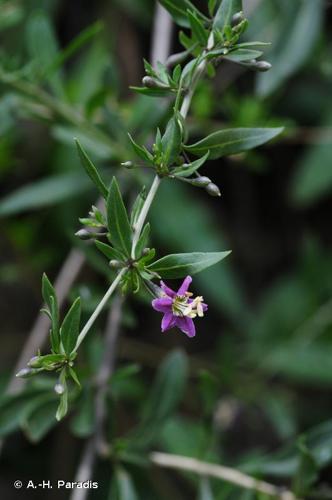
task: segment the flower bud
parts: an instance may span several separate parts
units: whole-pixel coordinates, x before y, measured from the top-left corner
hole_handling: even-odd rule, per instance
[[[142,256],[145,256],[149,254],[151,250],[151,249],[147,247],[146,249],[145,247],[142,253]]]
[[[215,184],[211,182],[205,187],[205,189],[209,195],[219,197],[221,196],[221,193],[219,187]]]
[[[65,388],[63,384],[59,382],[57,382],[54,387],[54,392],[55,390],[56,394],[61,395],[65,392]]]
[[[131,169],[135,167],[135,166],[134,162],[130,161],[125,161],[127,162],[122,162],[121,165],[122,166],[128,169]]]
[[[33,369],[29,368],[22,368],[16,375],[16,377],[21,378],[27,378],[33,375],[36,372]]]
[[[168,85],[164,84],[161,82],[149,76],[145,76],[144,78],[143,76],[142,83],[143,85],[149,88],[156,89],[164,89],[169,88]]]
[[[93,236],[88,230],[84,229],[79,229],[75,234],[79,239],[84,240],[90,240]]]
[[[124,263],[118,260],[114,259],[112,259],[109,263],[110,266],[115,269],[119,269],[124,267]]]
[[[196,187],[204,187],[208,186],[211,182],[211,179],[205,176],[200,176],[198,177],[190,180],[190,182],[191,184]]]
[[[39,356],[35,356],[31,358],[28,363],[27,363],[29,367],[35,367],[39,365],[40,356],[39,358]]]
[[[188,57],[189,53],[189,51],[185,51],[177,53],[176,53],[169,56],[165,63],[166,67],[170,69],[178,64],[180,64],[185,61]]]
[[[245,19],[242,11],[240,11],[233,15],[231,22],[231,24],[233,27],[237,25],[242,21]]]
[[[255,69],[261,72],[265,72],[271,69],[272,67],[272,66],[269,62],[265,61],[257,61],[255,65]]]

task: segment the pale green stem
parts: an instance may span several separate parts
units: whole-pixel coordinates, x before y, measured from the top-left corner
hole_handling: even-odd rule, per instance
[[[100,302],[91,316],[82,330],[79,335],[73,352],[77,351],[78,348],[82,342],[92,326],[105,305],[117,287],[122,278],[126,272],[127,268],[123,268],[116,277]]]
[[[161,178],[157,175],[156,175],[152,184],[150,190],[142,208],[137,222],[134,230],[134,234],[131,253],[131,257],[135,260],[135,249],[145,222],[147,216],[151,206],[154,198],[158,190],[161,180]],[[180,113],[185,120],[188,113],[193,95],[198,81],[205,69],[207,64],[204,58],[197,67],[192,79],[192,84],[182,103],[180,110]],[[213,47],[214,39],[212,32],[209,37],[207,48],[210,49]]]
[[[145,222],[147,216],[152,203],[161,181],[161,178],[157,175],[156,175],[150,189],[141,211],[138,219],[136,224],[135,224],[133,240],[132,244],[131,257],[135,260],[135,249]]]

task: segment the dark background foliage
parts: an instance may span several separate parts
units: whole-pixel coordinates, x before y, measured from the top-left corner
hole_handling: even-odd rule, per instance
[[[149,397],[150,382],[164,358],[174,349],[182,349],[186,354],[171,353],[171,371],[178,375],[167,390],[178,391],[179,401],[163,417],[152,440],[154,448],[232,465],[280,484],[295,484],[305,498],[332,498],[331,468],[332,452],[331,388],[332,382],[331,187],[332,117],[331,4],[314,0],[245,2],[245,9],[251,11],[248,38],[273,42],[265,56],[274,66],[269,73],[256,75],[231,64],[221,64],[216,79],[202,81],[197,90],[188,123],[191,136],[197,138],[218,128],[233,126],[287,126],[281,139],[247,154],[210,162],[203,172],[222,188],[222,199],[211,198],[202,190],[165,182],[151,211],[153,242],[160,252],[232,249],[231,257],[196,278],[195,288],[210,305],[208,316],[198,323],[198,337],[190,341],[177,331],[160,334],[159,317],[142,297],[130,298],[125,307],[117,371],[110,385],[110,434],[119,446],[146,411],[143,404]],[[116,172],[129,200],[142,179],[119,167],[119,159],[130,159],[126,130],[147,141],[152,128],[167,119],[166,101],[140,98],[127,87],[139,84],[143,73],[142,57],[149,58],[154,3],[148,0],[104,1],[0,1],[1,72],[0,77],[0,166],[1,188],[0,210],[1,372],[0,433],[5,439],[2,452],[1,498],[16,498],[12,483],[16,479],[73,479],[85,437],[93,431],[93,390],[91,379],[99,364],[104,316],[90,335],[80,360],[85,389],[74,405],[74,416],[53,428],[55,422],[38,408],[29,417],[23,404],[9,406],[4,392],[20,351],[41,305],[40,281],[43,270],[54,278],[71,247],[79,246],[88,256],[70,297],[80,292],[87,317],[107,286],[108,265],[91,246],[78,243],[72,234],[80,227],[78,217],[85,217],[97,194],[81,169],[72,138],[78,135],[108,180]],[[156,471],[153,479],[133,463],[128,465],[134,496],[126,497],[111,490],[110,498],[163,498],[192,499],[198,486],[191,477]],[[94,475],[102,486],[90,498],[105,498],[117,479],[109,462],[100,461]],[[202,486],[199,498],[248,499],[257,497],[228,485],[212,482],[213,497]],[[65,49],[74,37],[96,21],[92,35],[68,58]],[[45,491],[25,491],[25,498],[44,498]],[[48,498],[68,498],[68,492],[49,491]],[[18,72],[20,86],[5,79],[12,71]],[[55,97],[50,105],[39,92],[41,88]],[[60,48],[53,48],[49,20]],[[42,433],[36,432],[44,418],[50,424]],[[181,379],[188,358],[190,377]],[[60,102],[66,102],[67,115],[61,114]],[[173,49],[180,48],[174,31]],[[27,80],[37,92],[29,93]],[[63,64],[55,57],[62,50]],[[304,435],[302,449],[298,436]]]

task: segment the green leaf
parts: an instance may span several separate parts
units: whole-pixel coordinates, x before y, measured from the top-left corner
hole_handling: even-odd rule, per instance
[[[297,0],[293,2],[286,2],[287,8],[283,8],[279,9],[279,17],[276,31],[276,39],[272,41],[271,51],[267,53],[268,60],[272,65],[272,69],[265,73],[260,73],[257,77],[257,91],[262,96],[266,96],[277,90],[290,77],[300,69],[313,51],[316,43],[322,31],[322,26],[324,18],[324,2],[321,0],[311,1],[313,0]]]
[[[328,196],[332,189],[332,172],[331,163],[332,147],[330,142],[327,139],[325,143],[310,145],[301,156],[297,165],[293,178],[291,179],[290,194],[291,201],[298,207],[305,207],[320,200],[320,199]],[[321,126],[330,127],[332,122],[332,108],[329,106],[323,119]]]
[[[70,355],[75,347],[77,339],[79,332],[80,325],[81,307],[81,302],[79,296],[74,302],[64,319],[60,331],[61,340],[65,353],[68,355]]]
[[[188,377],[188,360],[186,354],[179,350],[175,350],[168,355],[163,361],[159,368],[150,393],[145,401],[143,409],[143,417],[142,422],[134,434],[133,443],[136,445],[141,445],[145,446],[151,442],[161,431],[162,426],[166,423],[169,417],[173,414],[182,398],[186,385]]]
[[[253,50],[249,49],[238,49],[229,53],[224,56],[224,59],[234,62],[250,61],[250,60],[259,58],[263,53],[262,51]]]
[[[50,334],[51,340],[51,344],[52,348],[55,353],[59,352],[60,345],[59,326],[59,313],[57,300],[55,291],[46,274],[44,272],[42,279],[42,293],[45,304],[48,306],[51,317],[51,330]]]
[[[144,228],[137,243],[135,250],[135,255],[137,259],[141,256],[143,251],[147,246],[150,233],[150,225],[148,222],[144,227]]]
[[[130,89],[140,94],[153,97],[164,97],[170,94],[173,91],[169,88],[154,88],[144,87],[130,86]]]
[[[187,8],[194,12],[200,18],[206,19],[198,10],[189,0],[160,0],[160,2],[168,11],[171,15],[175,22],[181,26],[185,27],[189,27],[190,25],[187,14]]]
[[[162,143],[163,159],[166,166],[171,165],[175,160],[179,154],[181,149],[182,137],[182,128],[180,124],[179,117],[175,113],[166,126],[166,130],[162,138]]]
[[[18,189],[4,198],[0,202],[0,216],[8,216],[43,207],[54,205],[64,201],[64,200],[71,199],[78,195],[87,191],[91,187],[89,180],[77,173],[66,173],[45,178]]]
[[[297,497],[301,498],[305,498],[309,492],[310,488],[317,479],[318,477],[318,465],[311,451],[307,448],[306,440],[303,435],[298,441],[297,445],[300,453],[300,459],[296,474],[293,481],[293,487],[292,489]]]
[[[114,260],[112,259],[123,261],[125,260],[125,256],[120,252],[114,248],[100,241],[96,240],[95,243],[96,247],[110,260]]]
[[[210,150],[210,159],[216,159],[224,156],[238,154],[238,153],[252,149],[265,143],[277,136],[283,131],[283,128],[239,128],[235,129],[231,129],[221,130],[213,133],[196,143],[191,145],[183,146],[187,151],[196,155],[203,154]]]
[[[205,162],[209,156],[210,152],[208,151],[203,157],[188,164],[185,164],[179,167],[174,168],[172,171],[172,175],[174,175],[177,177],[188,177],[190,176],[200,168]]]
[[[148,270],[155,272],[164,278],[180,278],[197,273],[217,263],[226,257],[232,252],[228,251],[225,251],[223,252],[200,252],[176,254],[169,255],[162,258],[148,266]]]
[[[18,429],[21,424],[27,419],[31,412],[45,400],[49,400],[50,396],[49,391],[45,393],[45,389],[42,390],[38,389],[32,388],[21,393],[10,396],[5,396],[0,403],[0,437],[5,436]]]
[[[83,30],[74,38],[70,42],[57,56],[54,61],[50,66],[47,71],[48,75],[56,69],[60,67],[69,59],[74,55],[86,44],[91,41],[91,39],[101,32],[104,27],[102,21],[97,21],[89,26]]]
[[[152,162],[153,164],[153,157],[149,151],[143,146],[138,145],[134,140],[130,134],[128,132],[128,136],[132,145],[133,149],[137,155],[138,156],[145,161],[146,161],[151,164]]]
[[[121,251],[129,257],[131,249],[131,240],[132,232],[127,213],[120,191],[117,181],[113,176],[107,201],[107,219],[109,231],[111,236],[111,240],[115,248]]]
[[[242,11],[242,0],[222,0],[220,5],[215,15],[213,26],[215,28],[222,30],[226,25],[230,25],[233,15],[238,12]]]
[[[92,388],[85,388],[83,393],[79,400],[77,407],[77,411],[75,415],[71,420],[70,427],[73,433],[78,437],[85,438],[89,436],[93,433],[95,424],[94,397],[94,393]]]
[[[52,305],[51,298],[52,296],[55,300],[56,299],[56,295],[55,290],[53,286],[49,280],[46,274],[47,273],[43,273],[42,280],[42,293],[43,299],[45,303],[48,307],[51,312],[52,309]]]
[[[77,138],[75,141],[80,159],[82,164],[88,175],[97,188],[104,199],[106,199],[108,194],[107,188],[100,176],[97,169],[90,159]]]
[[[39,10],[32,13],[28,20],[26,35],[27,47],[30,55],[36,63],[36,68],[42,76],[46,76],[49,67],[58,55],[58,45],[54,31],[49,19],[44,10]],[[58,72],[47,78],[54,93],[62,98],[65,95],[62,81],[61,74]]]
[[[58,403],[57,398],[55,400],[55,396],[51,395],[49,398],[43,401],[37,406],[34,409],[22,423],[21,425],[23,429],[29,440],[35,443],[40,441],[49,431],[49,430],[55,426],[57,422],[55,418],[55,415]]]
[[[208,0],[208,8],[210,16],[213,17],[215,9],[217,2],[217,0]]]
[[[206,47],[208,39],[208,34],[204,27],[203,23],[201,22],[193,12],[187,11],[187,16],[190,23],[190,28],[191,26],[192,33],[198,42],[202,47]]]

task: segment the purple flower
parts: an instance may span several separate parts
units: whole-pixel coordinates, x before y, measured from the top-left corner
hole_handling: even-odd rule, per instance
[[[164,332],[174,327],[177,327],[189,337],[194,337],[196,333],[195,326],[193,320],[196,316],[202,317],[207,309],[208,307],[203,301],[203,297],[199,296],[193,299],[192,294],[188,289],[192,281],[191,276],[187,276],[184,280],[178,291],[176,292],[171,289],[162,281],[160,282],[161,290],[160,297],[153,300],[152,302],[152,306],[155,310],[164,314],[161,324],[161,330]]]

